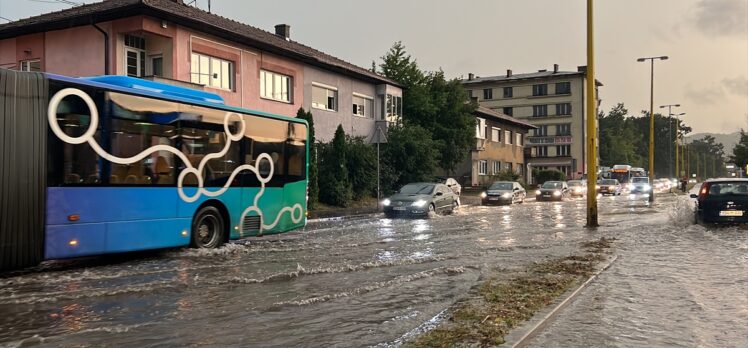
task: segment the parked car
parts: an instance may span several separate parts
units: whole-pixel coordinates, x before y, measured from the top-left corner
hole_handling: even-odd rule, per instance
[[[526,190],[517,182],[501,181],[492,183],[486,191],[481,193],[481,202],[483,205],[496,204],[512,204],[516,202],[523,203],[526,197]]]
[[[536,192],[536,200],[540,201],[545,200],[556,200],[560,201],[569,196],[569,191],[568,184],[563,181],[548,181],[543,184],[540,187]]]
[[[748,209],[748,179],[734,179],[713,179],[703,182],[697,194],[690,194],[691,198],[696,198],[696,207],[694,217],[696,223],[744,223],[748,222],[748,214],[745,213]]]
[[[457,195],[461,195],[461,186],[456,179],[452,178],[438,178],[438,182],[444,184],[448,187]]]
[[[458,196],[454,193],[452,189],[441,183],[412,183],[403,186],[397,193],[382,201],[384,213],[388,217],[403,216],[428,216],[429,213],[451,213],[458,207]]]
[[[630,192],[634,194],[639,193],[644,193],[648,194],[652,192],[652,187],[649,182],[649,177],[633,177],[631,180]]]
[[[570,192],[570,196],[572,197],[577,196],[581,197],[587,194],[587,186],[585,181],[581,180],[572,180],[567,182]]]
[[[603,195],[620,195],[622,191],[622,186],[617,179],[603,179],[598,182],[599,187],[598,192]]]

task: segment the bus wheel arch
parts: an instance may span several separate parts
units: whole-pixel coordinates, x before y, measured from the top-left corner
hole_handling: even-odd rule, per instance
[[[196,209],[192,220],[191,227],[190,246],[194,248],[217,248],[230,240],[230,217],[227,209],[219,200],[209,200],[204,202]],[[217,234],[214,239],[213,234]]]

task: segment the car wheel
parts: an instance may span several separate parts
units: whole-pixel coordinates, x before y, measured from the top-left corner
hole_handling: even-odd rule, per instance
[[[429,215],[431,215],[436,213],[436,209],[434,204],[432,202],[429,206],[428,211]]]
[[[222,246],[224,239],[224,222],[219,210],[213,206],[205,206],[197,212],[193,220],[192,227],[191,246],[195,248],[216,248]]]
[[[454,200],[452,204],[451,210],[450,213],[454,213],[458,208],[459,204],[458,201]]]

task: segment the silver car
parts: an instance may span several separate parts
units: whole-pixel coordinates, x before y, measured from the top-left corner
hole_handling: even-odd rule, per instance
[[[486,191],[481,193],[481,201],[482,205],[524,203],[526,196],[526,191],[518,182],[500,181],[492,183]]]
[[[455,195],[452,189],[441,183],[412,183],[403,186],[397,193],[386,199],[382,203],[384,212],[387,217],[404,216],[427,216],[431,213],[451,213],[456,209],[459,203],[457,194]]]

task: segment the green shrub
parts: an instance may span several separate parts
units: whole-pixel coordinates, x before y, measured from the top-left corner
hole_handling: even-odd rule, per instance
[[[372,197],[375,193],[377,182],[377,160],[376,149],[372,146],[365,143],[363,137],[346,137],[346,157],[348,173],[348,178],[352,188],[353,198],[357,200],[366,197]]]
[[[542,184],[548,181],[566,181],[566,174],[560,171],[556,170],[541,170],[539,171],[533,171],[537,183]]]
[[[348,178],[346,155],[346,139],[342,126],[339,125],[335,133],[333,140],[330,144],[318,144],[319,149],[317,154],[320,156],[319,171],[319,198],[321,202],[332,205],[344,207],[348,205],[352,198],[352,191],[350,182]]]
[[[297,113],[297,118],[298,118],[308,121],[309,143],[309,166],[308,189],[308,209],[313,209],[319,200],[319,181],[317,152],[313,118],[312,113],[306,111],[302,108],[300,108]]]

